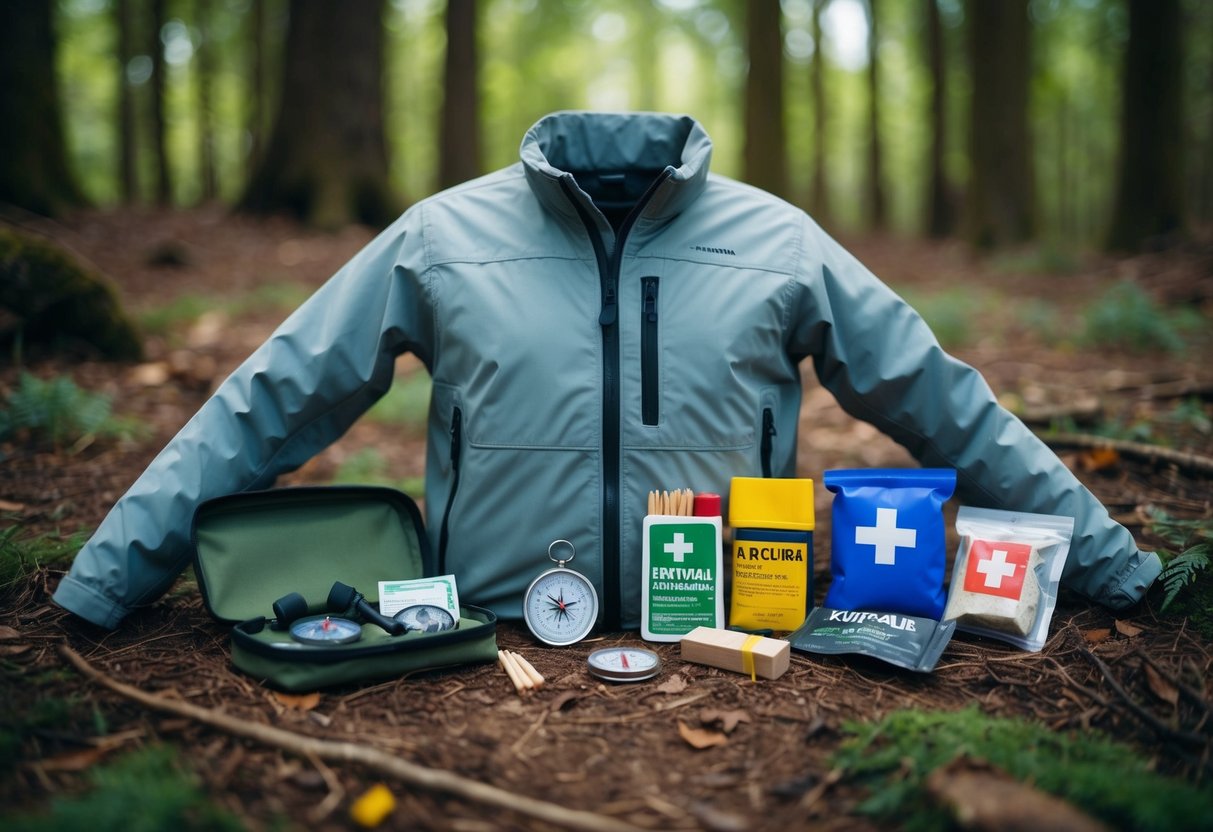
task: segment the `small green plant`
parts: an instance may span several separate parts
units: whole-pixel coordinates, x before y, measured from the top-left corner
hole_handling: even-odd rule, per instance
[[[1127,746],[1092,733],[1068,734],[1055,732],[1032,721],[985,716],[975,705],[956,712],[932,712],[910,709],[898,711],[875,723],[849,723],[843,727],[849,735],[832,759],[847,780],[870,786],[873,795],[859,805],[858,812],[914,830],[942,830],[954,828],[946,814],[931,802],[923,787],[930,773],[960,757],[986,761],[1019,781],[1032,783],[1036,788],[1059,797],[1118,828],[1180,830],[1202,827],[1213,811],[1213,794],[1152,771],[1150,763]]]
[[[20,525],[17,518],[7,517],[0,520],[13,523],[0,531],[0,590],[4,589],[41,566],[45,565],[66,564],[82,546],[86,535],[80,531],[65,538],[46,533],[30,534]]]
[[[112,415],[110,396],[81,389],[66,375],[44,380],[23,371],[17,388],[9,394],[6,404],[0,411],[0,439],[24,435],[34,442],[49,442],[57,449],[97,437],[131,438],[139,433],[138,424]]]
[[[96,767],[90,774],[93,789],[84,795],[54,799],[48,811],[16,817],[6,822],[6,828],[15,832],[75,832],[85,828],[91,832],[156,832],[169,829],[188,832],[243,830],[244,826],[237,818],[209,801],[199,786],[195,775],[187,770],[171,747],[151,747],[127,755],[111,763]]]
[[[1080,341],[1083,345],[1091,347],[1117,347],[1140,353],[1158,350],[1180,354],[1187,348],[1183,333],[1193,327],[1195,313],[1189,310],[1170,311],[1160,305],[1138,285],[1130,281],[1123,281],[1113,286],[1084,310]]]
[[[1163,539],[1170,549],[1160,548],[1159,555],[1164,561],[1164,567],[1158,580],[1163,589],[1164,595],[1160,610],[1168,609],[1184,588],[1193,585],[1208,568],[1213,551],[1213,519],[1178,519],[1151,505],[1147,510],[1149,530]],[[1196,613],[1207,622],[1212,611],[1198,603]]]

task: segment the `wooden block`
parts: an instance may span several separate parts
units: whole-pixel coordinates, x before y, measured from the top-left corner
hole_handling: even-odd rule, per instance
[[[680,639],[682,660],[715,667],[731,671],[748,674],[743,648],[751,638],[750,648],[753,658],[753,666],[756,676],[768,679],[777,679],[788,669],[790,662],[790,645],[787,641],[764,637],[753,637],[743,632],[699,626]]]

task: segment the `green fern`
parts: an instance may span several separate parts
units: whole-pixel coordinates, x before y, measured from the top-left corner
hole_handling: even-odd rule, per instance
[[[1198,574],[1208,568],[1211,554],[1213,554],[1213,544],[1199,544],[1188,549],[1170,560],[1160,574],[1159,578],[1164,590],[1164,598],[1160,609],[1165,611],[1184,587],[1194,582]]]
[[[99,436],[126,437],[138,435],[140,429],[134,423],[113,416],[110,396],[81,389],[66,375],[44,380],[24,371],[17,387],[9,395],[4,407],[0,409],[0,440],[22,432],[35,441],[46,441],[58,448],[87,438]]]

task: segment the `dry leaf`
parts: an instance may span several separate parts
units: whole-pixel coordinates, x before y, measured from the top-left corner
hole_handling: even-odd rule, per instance
[[[1130,638],[1137,636],[1143,632],[1142,628],[1136,626],[1121,620],[1116,620],[1114,624],[1116,631],[1121,635]]]
[[[304,694],[293,694],[278,692],[272,692],[272,695],[277,702],[289,709],[304,711],[309,711],[317,707],[320,702],[320,692],[315,692]]]
[[[1153,694],[1161,700],[1173,706],[1178,705],[1178,689],[1168,680],[1155,670],[1152,665],[1147,662],[1144,666],[1148,686]]]
[[[730,734],[740,722],[751,722],[751,718],[747,711],[740,709],[729,710],[725,711],[712,709],[705,709],[700,716],[701,721],[706,725],[718,723],[725,734]]]
[[[1077,460],[1080,467],[1086,472],[1100,471],[1113,467],[1119,463],[1120,459],[1119,453],[1113,448],[1094,448],[1080,453]]]
[[[991,830],[1069,830],[1073,832],[1104,832],[1108,827],[1061,799],[1041,791],[1028,784],[1020,783],[997,771],[985,770],[959,762],[937,769],[926,781],[927,792],[940,804],[949,809],[961,828]]]
[[[683,692],[689,686],[686,678],[679,674],[675,674],[668,679],[656,688],[657,692],[668,694],[675,694]]]
[[[1089,644],[1097,644],[1103,642],[1111,636],[1111,628],[1097,628],[1083,631],[1082,635]]]
[[[0,511],[9,512],[23,512],[25,509],[25,505],[21,503],[0,499]]]
[[[0,640],[12,639],[16,639],[20,637],[19,633],[14,627],[4,625],[6,626],[0,626]]]
[[[725,734],[719,732],[690,726],[680,720],[678,724],[680,737],[695,749],[703,749],[726,744],[728,740]]]
[[[29,644],[6,644],[0,646],[0,656],[15,656],[26,652],[33,647]]]

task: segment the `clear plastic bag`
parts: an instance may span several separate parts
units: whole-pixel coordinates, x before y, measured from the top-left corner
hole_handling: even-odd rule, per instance
[[[1069,550],[1074,524],[1073,518],[962,506],[957,513],[956,527],[960,540],[943,618],[956,620],[958,630],[1001,640],[1033,652],[1043,649],[1056,601],[1057,589]]]

